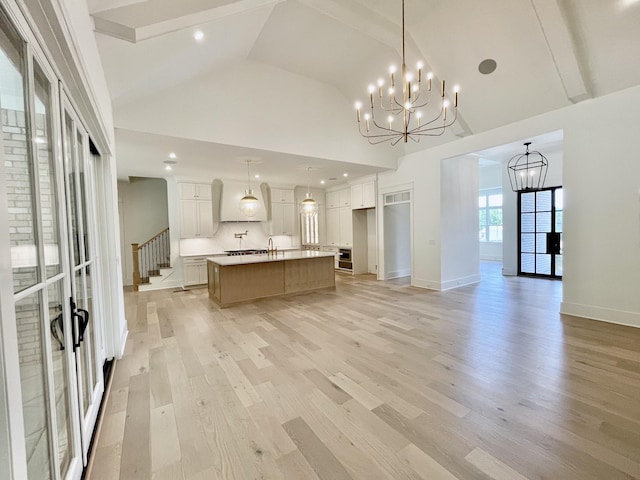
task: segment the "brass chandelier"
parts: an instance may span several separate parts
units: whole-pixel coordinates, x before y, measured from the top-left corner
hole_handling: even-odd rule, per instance
[[[433,75],[430,71],[426,74],[426,82],[423,78],[423,62],[417,62],[417,75],[407,70],[405,56],[405,2],[402,0],[402,56],[401,77],[397,83],[395,66],[391,66],[389,87],[384,90],[385,82],[381,77],[377,82],[377,87],[373,84],[369,85],[369,94],[370,112],[362,113],[362,102],[355,102],[359,132],[373,145],[388,142],[395,146],[401,139],[406,143],[410,139],[418,143],[423,136],[439,136],[458,119],[458,86],[454,87],[453,101],[447,98],[444,79],[441,83],[439,102],[433,101],[431,96]],[[382,120],[386,113],[386,119]]]

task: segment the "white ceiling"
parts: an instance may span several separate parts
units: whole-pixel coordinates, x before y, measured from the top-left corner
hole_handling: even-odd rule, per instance
[[[399,63],[401,0],[91,0],[87,0],[95,21],[97,41],[113,102],[119,176],[164,176],[162,163],[173,150],[180,156],[175,175],[242,178],[244,167],[238,157],[262,158],[264,175],[281,179],[283,183],[306,184],[306,165],[317,166],[317,179],[347,171],[354,177],[394,167],[396,159],[406,153],[454,139],[458,135],[478,133],[591,98],[640,84],[640,1],[627,0],[406,0],[407,64],[423,60],[439,78],[461,85],[460,110],[462,119],[452,133],[417,146],[371,147],[357,134],[353,101],[366,98],[366,86],[385,73],[389,63]],[[498,67],[492,75],[480,75],[477,64],[488,57],[496,60]],[[200,44],[192,36],[198,28],[206,35]]]

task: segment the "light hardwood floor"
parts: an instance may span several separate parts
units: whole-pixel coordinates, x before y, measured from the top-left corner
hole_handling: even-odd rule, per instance
[[[485,264],[482,283],[442,293],[408,287],[406,281],[376,282],[372,276],[338,276],[336,290],[262,301],[221,310],[208,299],[207,289],[127,293],[125,297],[130,333],[125,356],[117,363],[89,479],[288,479],[295,480],[388,479],[603,480],[640,478],[640,330],[558,315],[561,282],[501,276],[493,264]]]

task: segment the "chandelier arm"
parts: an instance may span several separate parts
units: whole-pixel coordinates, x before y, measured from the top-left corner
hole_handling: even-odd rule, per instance
[[[427,99],[424,103],[420,104],[414,104],[413,103],[412,108],[416,109],[419,108],[423,108],[429,105],[430,105],[430,99],[428,96]]]
[[[372,116],[371,120],[372,120],[374,126],[383,131],[388,131],[390,135],[395,134],[399,134],[403,136],[404,132],[391,128],[384,126],[379,125]]]
[[[392,130],[392,133],[376,133],[376,134],[369,132],[363,132],[361,128],[359,128],[360,134],[364,137],[368,139],[379,139],[377,138],[383,139],[376,143],[380,143],[389,140],[397,136],[403,137],[403,132],[395,131],[397,130]],[[389,130],[380,128],[382,127],[377,127],[381,130]]]
[[[371,137],[367,137],[368,141],[371,145],[378,145],[386,142],[390,142],[394,140],[395,136],[386,136],[385,138],[377,139],[379,140],[374,140],[372,141]],[[394,144],[403,137],[401,136],[403,135],[399,135],[396,140]]]
[[[422,126],[418,129],[414,129],[408,133],[414,135],[431,136],[439,136],[443,134],[445,130],[454,124],[456,120],[457,116],[457,109],[456,114],[452,120],[448,123],[427,128],[423,128],[426,126]],[[440,133],[435,134],[429,133],[435,131],[440,131]],[[434,122],[433,121],[428,123],[430,124]]]

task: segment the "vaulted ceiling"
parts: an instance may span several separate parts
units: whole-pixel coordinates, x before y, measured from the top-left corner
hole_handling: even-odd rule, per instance
[[[312,166],[312,182],[341,176],[343,172],[362,175],[392,168],[403,154],[484,131],[565,106],[640,84],[640,0],[406,0],[407,62],[413,64],[420,59],[440,78],[460,85],[460,120],[449,134],[417,145],[371,146],[357,132],[353,101],[366,98],[367,85],[386,73],[387,65],[401,61],[400,0],[87,0],[94,19],[97,40],[114,107],[119,176],[163,176],[162,163],[174,149],[179,157],[175,175],[242,178],[244,157],[258,159],[260,172],[265,181],[288,184],[306,184],[306,166]],[[490,58],[497,62],[496,72],[486,75],[479,72],[479,63]],[[197,29],[205,35],[199,43],[193,37]]]

